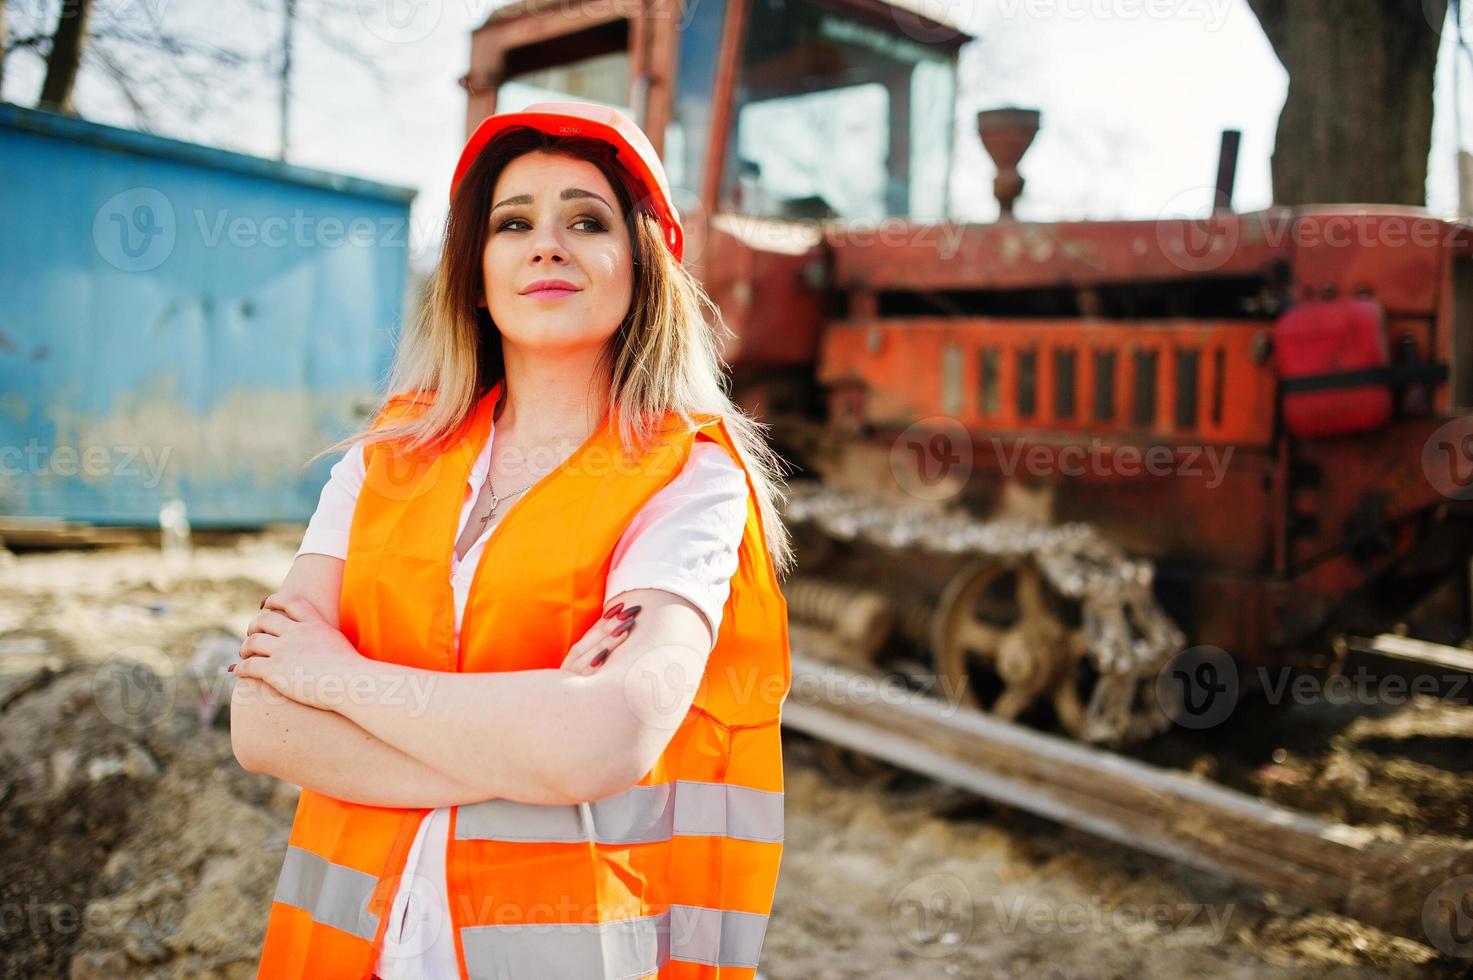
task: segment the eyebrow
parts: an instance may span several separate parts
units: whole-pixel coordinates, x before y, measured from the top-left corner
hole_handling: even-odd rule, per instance
[[[570,200],[580,198],[594,198],[601,202],[612,211],[613,209],[603,197],[593,192],[575,187],[564,188],[560,195],[561,200]],[[529,194],[522,194],[504,200],[493,207],[492,212],[505,206],[512,205],[529,204],[533,203],[533,196]]]

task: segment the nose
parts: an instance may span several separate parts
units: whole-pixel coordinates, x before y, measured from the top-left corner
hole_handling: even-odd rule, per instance
[[[545,261],[555,265],[566,264],[570,260],[555,221],[544,221],[538,223],[536,232],[530,244],[530,261],[534,264],[540,264]]]

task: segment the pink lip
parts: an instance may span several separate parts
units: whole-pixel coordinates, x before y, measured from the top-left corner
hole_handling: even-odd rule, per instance
[[[536,281],[522,291],[522,295],[540,299],[557,299],[565,297],[580,290],[571,283],[565,280],[557,279],[549,279]]]
[[[545,299],[559,299],[573,294],[579,291],[575,289],[553,288],[537,288],[521,294],[530,298]]]

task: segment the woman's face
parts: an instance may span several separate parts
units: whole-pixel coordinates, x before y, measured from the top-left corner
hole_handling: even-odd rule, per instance
[[[500,172],[494,190],[482,271],[489,313],[507,341],[531,348],[566,349],[601,346],[615,332],[629,310],[633,288],[632,242],[614,191],[601,171],[589,161],[538,151],[517,157]],[[536,283],[560,279],[572,289],[534,290]]]

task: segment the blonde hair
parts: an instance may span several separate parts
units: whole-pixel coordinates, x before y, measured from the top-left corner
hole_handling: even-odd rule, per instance
[[[629,311],[606,345],[589,387],[608,377],[607,395],[622,448],[636,459],[649,448],[658,422],[673,412],[688,431],[708,422],[696,416],[720,416],[751,480],[769,554],[781,579],[796,563],[790,536],[777,511],[785,491],[781,473],[782,458],[767,444],[763,424],[744,414],[732,401],[715,331],[734,336],[702,286],[669,250],[653,208],[605,142],[581,137],[558,137],[521,127],[507,130],[483,150],[461,180],[451,203],[441,257],[410,328],[396,350],[387,388],[373,419],[397,396],[433,398],[427,408],[407,420],[361,430],[329,446],[312,459],[347,448],[360,439],[367,443],[399,439],[411,451],[447,438],[465,423],[480,398],[505,377],[499,330],[479,302],[483,298],[482,257],[490,220],[491,196],[500,171],[516,157],[538,150],[590,161],[602,171],[617,195],[629,228],[633,254],[633,287]]]

